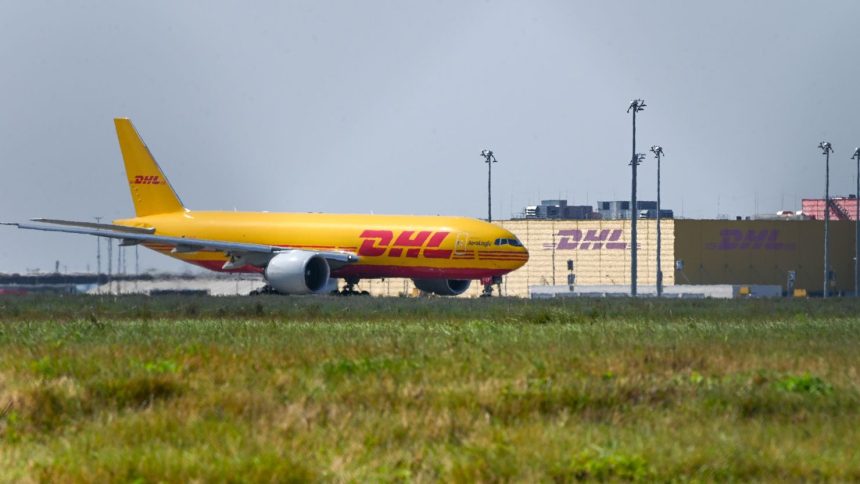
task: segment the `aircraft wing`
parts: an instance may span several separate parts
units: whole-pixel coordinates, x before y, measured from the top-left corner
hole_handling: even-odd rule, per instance
[[[270,245],[209,240],[157,235],[154,234],[154,229],[145,229],[109,224],[99,224],[48,219],[34,219],[37,223],[3,223],[3,225],[15,226],[22,229],[90,235],[121,240],[120,245],[127,246],[150,242],[173,245],[173,253],[183,253],[203,251],[222,252],[229,256],[230,260],[224,265],[223,269],[235,269],[245,265],[263,267],[268,264],[269,260],[279,253],[296,250],[309,251],[305,249],[294,249]],[[324,257],[329,263],[332,269],[336,269],[359,260],[355,254],[335,251],[312,251]]]

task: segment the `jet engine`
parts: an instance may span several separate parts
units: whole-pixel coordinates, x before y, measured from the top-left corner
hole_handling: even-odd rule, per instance
[[[454,296],[462,294],[470,287],[471,281],[469,280],[443,279],[413,279],[415,286],[422,291],[439,295],[450,296]]]
[[[282,293],[289,294],[308,294],[326,291],[329,287],[330,268],[326,259],[320,255],[309,251],[294,250],[275,255],[269,262],[264,273],[265,279],[271,287]]]

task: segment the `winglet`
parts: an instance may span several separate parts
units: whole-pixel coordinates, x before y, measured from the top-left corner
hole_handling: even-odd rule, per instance
[[[129,186],[137,217],[160,214],[185,211],[185,208],[156,161],[128,118],[115,118],[115,123],[118,139],[124,161]]]

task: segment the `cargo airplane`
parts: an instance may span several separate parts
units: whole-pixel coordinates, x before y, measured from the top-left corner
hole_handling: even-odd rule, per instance
[[[91,235],[118,239],[122,246],[140,245],[169,256],[216,271],[262,273],[270,290],[288,294],[307,294],[337,291],[337,279],[345,279],[344,293],[352,293],[360,278],[409,278],[423,291],[440,295],[459,295],[467,290],[472,280],[491,281],[524,265],[530,257],[525,247],[511,232],[490,223],[465,217],[208,211],[188,210],[182,203],[161,169],[129,120],[121,117],[115,124],[136,216],[108,224],[51,219],[32,219],[30,223],[11,223],[17,228]]]

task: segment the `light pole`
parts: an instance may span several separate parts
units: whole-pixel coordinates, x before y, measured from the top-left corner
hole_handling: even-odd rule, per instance
[[[106,238],[107,246],[107,278],[108,294],[112,294],[112,252],[113,244],[112,245],[113,238]]]
[[[481,154],[488,166],[488,222],[492,222],[491,207],[491,170],[492,164],[497,162],[492,150],[484,149]]]
[[[856,190],[855,195],[855,247],[854,270],[854,293],[855,297],[860,297],[860,285],[858,285],[858,259],[860,259],[860,147],[856,148],[852,158],[857,160]]]
[[[657,232],[657,246],[656,263],[657,267],[656,278],[656,287],[657,297],[661,297],[663,292],[663,276],[661,268],[661,227],[660,223],[661,219],[661,179],[660,175],[661,159],[664,154],[662,147],[656,145],[651,147],[650,151],[654,154],[657,160],[657,212],[656,216]]]
[[[824,276],[823,297],[827,299],[829,291],[829,221],[830,217],[829,184],[829,156],[833,151],[831,143],[823,141],[818,145],[826,159],[825,180],[825,204],[824,227]]]
[[[99,294],[101,290],[101,282],[100,278],[101,272],[101,246],[100,242],[102,237],[97,237],[97,258],[96,291]],[[96,223],[100,224],[102,217],[95,217]]]
[[[632,170],[631,212],[631,298],[637,295],[637,221],[638,216],[637,201],[637,167],[645,156],[641,154],[637,154],[636,149],[636,113],[644,110],[646,105],[643,99],[634,99],[630,104],[627,110],[628,113],[632,112],[632,155],[630,163]]]

